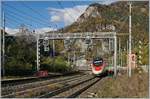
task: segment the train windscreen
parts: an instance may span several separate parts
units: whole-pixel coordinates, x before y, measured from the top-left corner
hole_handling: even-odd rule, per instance
[[[102,66],[103,64],[103,59],[101,58],[97,58],[93,60],[93,65],[98,66]]]

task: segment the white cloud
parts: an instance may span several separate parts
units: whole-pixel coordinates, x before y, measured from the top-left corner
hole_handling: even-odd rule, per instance
[[[53,28],[47,27],[42,27],[44,28],[39,28],[35,29],[35,33],[40,33],[40,34],[51,31],[55,30],[53,31],[58,30]],[[13,35],[19,32],[19,29],[15,29],[7,27],[5,29],[8,34]]]
[[[54,22],[60,22],[61,21],[61,17],[59,16],[54,15],[54,16],[51,17],[51,21]]]
[[[12,35],[18,33],[19,31],[19,29],[15,29],[6,27],[5,30],[7,33]]]
[[[59,17],[59,22],[62,21],[65,23],[65,26],[70,24],[76,21],[79,16],[83,13],[88,6],[89,5],[77,5],[79,6],[75,6],[71,8],[58,9],[54,8],[48,8],[49,12],[51,15],[51,22],[56,22],[57,21],[58,23],[58,19]]]
[[[47,27],[43,27],[45,28],[40,28],[36,29],[36,33],[40,33],[40,34],[51,31],[55,30],[53,31],[58,30],[53,28]]]

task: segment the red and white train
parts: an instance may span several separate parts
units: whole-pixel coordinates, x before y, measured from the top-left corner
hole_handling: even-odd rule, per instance
[[[111,70],[109,70],[107,65],[103,59],[104,58],[97,57],[95,58],[94,58],[91,65],[92,73],[97,76],[99,76],[105,73],[106,74],[111,74],[114,72]]]

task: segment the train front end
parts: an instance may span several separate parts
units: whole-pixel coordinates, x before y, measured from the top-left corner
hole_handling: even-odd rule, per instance
[[[97,76],[98,76],[103,73],[105,67],[104,62],[102,58],[96,57],[98,58],[93,59],[93,61],[91,65],[92,71],[93,74]]]

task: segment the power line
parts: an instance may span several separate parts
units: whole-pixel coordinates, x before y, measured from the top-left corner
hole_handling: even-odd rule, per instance
[[[30,17],[25,17],[24,15],[20,14],[7,10],[7,11],[11,13],[6,14],[13,17],[14,18],[16,18],[16,20],[20,20],[21,22],[24,21],[24,22],[31,23],[31,21],[38,23],[41,23],[38,25],[43,25],[44,26],[48,24],[44,24],[44,23],[39,21],[39,22],[35,20],[34,20]],[[26,19],[27,21],[24,20]],[[23,18],[24,16],[25,18]]]
[[[11,13],[7,14],[6,18],[10,20],[15,20],[19,23],[23,23],[23,21],[29,23],[31,22],[29,22],[24,20],[20,17],[16,16],[16,14],[14,13]],[[30,21],[30,20],[29,19],[29,21]]]
[[[121,25],[119,30],[116,31],[118,32],[123,28],[125,24],[128,19],[128,17],[125,17],[125,20],[124,20],[122,25]]]
[[[23,24],[29,27],[29,29],[33,30],[31,29],[33,29],[33,25],[29,24],[31,23],[29,22],[24,23],[25,20],[22,20],[19,16],[19,18],[13,15],[10,14],[6,16],[7,21],[6,19],[7,26],[8,25],[11,25],[16,24],[17,28],[18,27],[22,24]],[[12,23],[10,24],[10,20]]]
[[[12,22],[11,23],[18,25],[19,24],[21,24],[19,22],[13,19],[11,19],[7,17],[6,16],[7,20],[6,20],[6,24],[13,25],[11,24],[10,23],[10,22],[7,21],[8,20]]]
[[[41,17],[45,17],[46,18],[45,16],[38,11],[34,9],[28,5],[23,2],[21,2],[21,4],[35,13]],[[44,19],[44,21],[45,21],[45,20]]]
[[[72,3],[74,6],[77,6],[73,0]],[[77,8],[76,9],[79,13],[81,10]]]
[[[38,15],[42,17],[47,18],[47,17],[42,14],[38,11],[34,9],[28,5],[23,2],[21,4],[25,6],[25,7],[29,9]],[[53,21],[52,23],[56,26],[54,27],[57,27],[57,23],[56,25]],[[48,22],[46,20],[43,22]]]
[[[22,5],[29,9],[31,9],[29,10],[40,16],[41,17],[47,18],[46,17],[42,15],[44,14],[39,13],[39,12],[28,5],[23,2],[21,2]],[[49,24],[47,21],[47,20],[40,19],[43,21],[44,21],[44,22]],[[38,18],[39,18],[39,17],[38,16]]]
[[[75,19],[70,13],[69,14],[67,10],[65,10],[60,1],[57,1],[58,5],[63,9],[64,9],[67,14],[73,19],[75,20]]]
[[[19,26],[22,24],[27,25],[25,26],[32,27],[33,28],[31,24],[26,24],[20,22],[24,21],[24,20],[19,19],[21,20],[19,21],[17,17],[14,16],[9,14],[10,17],[6,16],[4,17],[6,18],[10,21],[14,22],[13,23],[14,25],[14,23]],[[7,24],[11,25],[13,24],[10,24],[7,20],[6,22]],[[44,32],[43,30],[42,32]],[[20,18],[20,17],[19,16],[19,18]],[[31,30],[32,30],[32,29],[31,28]]]
[[[18,25],[23,24],[25,23],[22,23],[19,21],[13,18],[12,19],[6,16],[5,18],[9,19],[7,20],[14,22],[12,23]],[[13,25],[11,24],[10,23],[6,20],[7,25],[9,23],[9,25]],[[24,25],[31,26],[30,24],[26,24]],[[11,16],[10,14],[9,16]],[[14,17],[14,16],[13,15],[13,17]],[[18,24],[16,24],[16,23],[17,23]]]
[[[13,19],[12,17],[10,18],[8,16],[5,17],[11,21],[13,21],[16,25],[18,25],[18,26],[25,23],[20,23],[21,22],[15,19]],[[29,27],[32,26],[31,24],[24,24]],[[44,30],[40,30],[41,32],[46,32]],[[10,26],[10,23],[8,21],[6,21],[7,24],[9,23]],[[17,22],[18,24],[16,24]],[[9,15],[10,16],[10,15]],[[13,16],[14,17],[14,16]]]
[[[15,8],[15,7],[9,5],[5,5],[16,10],[15,11],[19,12],[21,14],[21,16],[23,16],[26,15],[28,17],[28,19],[32,20],[32,21],[37,22],[43,24],[43,25],[49,25],[48,23],[46,24],[46,23],[43,23],[43,20],[40,19],[32,16],[33,16],[27,15],[27,13],[26,12],[21,11]],[[18,14],[18,13],[15,13],[15,14]],[[21,13],[23,13],[23,15]],[[11,11],[12,12],[12,11]],[[13,13],[14,13],[14,12]]]

